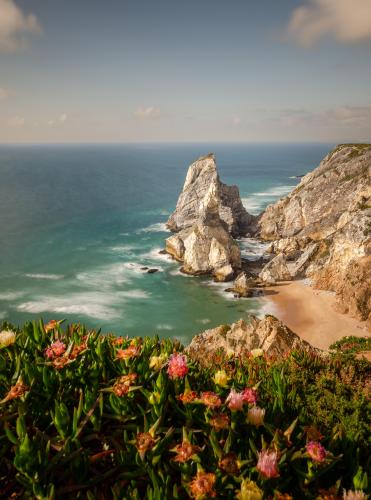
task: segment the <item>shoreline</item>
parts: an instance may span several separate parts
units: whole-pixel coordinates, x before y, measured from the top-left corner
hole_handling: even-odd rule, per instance
[[[370,332],[367,328],[366,323],[334,310],[335,298],[333,293],[326,291],[316,290],[305,284],[302,279],[297,281],[285,282],[265,288],[263,299],[270,314],[274,315],[279,319],[301,338],[305,340],[315,347],[326,349],[333,343],[345,336],[353,335],[359,337],[369,336]]]

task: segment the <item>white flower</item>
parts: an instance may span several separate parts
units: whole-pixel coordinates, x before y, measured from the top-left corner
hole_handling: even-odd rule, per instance
[[[364,493],[363,492],[358,490],[354,491],[348,490],[347,492],[344,488],[343,493],[343,500],[367,500],[368,496]]]
[[[6,347],[10,345],[15,343],[16,337],[16,333],[10,330],[4,330],[0,332],[0,347]]]
[[[256,349],[251,350],[251,354],[254,358],[263,356],[264,354],[264,353],[263,349],[258,348]]]

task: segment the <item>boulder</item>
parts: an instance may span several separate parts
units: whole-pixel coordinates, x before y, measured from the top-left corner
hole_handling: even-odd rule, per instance
[[[286,259],[282,253],[281,253],[276,256],[269,262],[265,265],[259,275],[260,280],[264,283],[269,285],[273,285],[278,281],[284,281],[291,280],[292,277],[286,263]]]
[[[253,294],[253,288],[255,285],[255,280],[252,278],[248,277],[247,273],[245,272],[241,272],[237,277],[234,282],[233,286],[230,290],[237,294],[240,297],[251,297]]]
[[[177,203],[176,209],[167,221],[167,227],[174,232],[180,231],[191,227],[197,222],[203,212],[202,202],[209,189],[214,183],[217,187],[218,197],[217,201],[218,212],[222,221],[226,224],[227,231],[235,237],[241,235],[245,235],[252,227],[255,223],[256,218],[248,213],[243,206],[240,198],[239,191],[237,186],[227,186],[220,181],[216,165],[214,154],[210,154],[200,158],[189,167],[185,182]]]
[[[293,350],[302,350],[316,354],[320,354],[322,352],[300,338],[279,320],[275,317],[267,314],[262,320],[254,316],[250,316],[250,321],[248,324],[242,319],[231,325],[222,325],[212,329],[207,330],[193,338],[186,351],[191,358],[203,365],[209,365],[215,356],[222,355],[230,357],[243,357],[258,349],[270,356],[283,357]]]
[[[293,277],[299,277],[303,276],[304,272],[309,265],[319,246],[319,243],[310,243],[305,249],[297,261],[295,261],[291,267],[291,273]]]

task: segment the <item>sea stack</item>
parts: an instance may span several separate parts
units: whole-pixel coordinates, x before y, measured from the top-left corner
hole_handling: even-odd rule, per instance
[[[241,259],[239,247],[232,237],[246,234],[255,222],[255,217],[247,213],[243,206],[236,186],[227,186],[220,181],[216,166],[214,155],[210,154],[197,160],[189,167],[184,186],[177,203],[176,209],[167,222],[168,229],[177,233],[166,240],[166,251],[177,260],[184,263],[182,269],[185,273],[196,275],[209,274],[219,281],[227,281],[233,279],[235,274],[241,267]]]

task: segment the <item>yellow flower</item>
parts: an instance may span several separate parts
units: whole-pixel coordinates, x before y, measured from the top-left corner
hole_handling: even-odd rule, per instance
[[[241,489],[239,493],[237,494],[237,498],[240,500],[262,500],[263,498],[263,494],[255,482],[251,481],[248,479],[244,479],[241,484]]]
[[[150,360],[149,367],[157,371],[161,369],[165,363],[167,359],[167,355],[164,353],[163,353],[158,356],[154,355],[150,357]]]
[[[259,348],[251,350],[251,355],[255,358],[260,357],[264,355],[264,351],[262,349]]]
[[[10,345],[15,343],[16,339],[16,333],[12,331],[8,330],[5,330],[0,332],[0,347],[6,347]]]
[[[230,379],[230,378],[225,371],[226,370],[220,370],[216,372],[213,378],[215,384],[221,386],[221,387],[225,387],[227,386]]]

